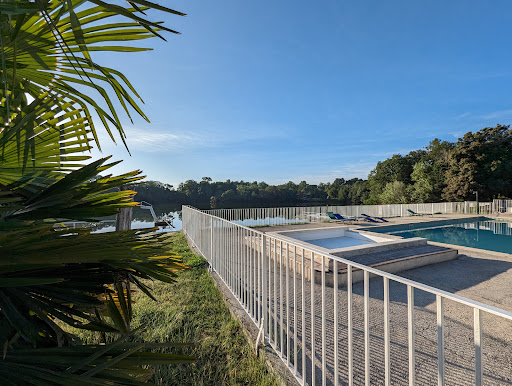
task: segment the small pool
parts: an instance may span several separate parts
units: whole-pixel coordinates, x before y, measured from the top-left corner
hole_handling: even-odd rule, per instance
[[[389,241],[389,239],[375,235],[369,235],[349,230],[345,225],[340,227],[324,228],[320,228],[301,230],[294,230],[275,232],[275,234],[299,241],[318,246],[330,250],[365,245]]]
[[[372,232],[381,233],[399,236],[406,238],[417,237],[425,238],[430,241],[457,245],[512,254],[512,222],[496,219],[482,217],[477,219],[465,220],[459,220],[447,222],[418,223],[406,225],[384,227],[371,229]]]
[[[375,253],[379,251],[390,249],[400,248],[418,244],[427,243],[427,239],[421,239],[415,238],[411,240],[406,240],[400,237],[385,235],[380,235],[373,233],[356,230],[352,231],[346,226],[335,226],[309,229],[291,230],[273,232],[269,232],[269,235],[307,247],[315,246],[315,249],[341,257],[345,257],[368,253]]]

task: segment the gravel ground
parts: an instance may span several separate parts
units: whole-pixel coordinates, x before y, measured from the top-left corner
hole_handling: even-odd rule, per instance
[[[512,277],[512,260],[506,257],[461,255],[458,259],[402,272],[402,276],[493,305],[512,309],[512,291],[509,284]],[[297,316],[298,373],[303,375],[302,356],[302,296],[305,296],[306,306],[304,310],[305,325],[306,379],[308,384],[312,384],[311,325],[311,283],[305,279],[305,293],[301,292],[301,276],[297,275],[295,292],[292,275],[288,276],[289,323],[287,319],[286,275],[278,264],[274,283],[273,262],[270,278],[271,297],[276,299],[276,303],[271,303],[271,339],[277,342],[276,349],[287,355],[287,337],[290,345],[290,366],[294,368],[294,315]],[[315,379],[317,384],[322,384],[322,309],[325,315],[326,352],[326,384],[334,384],[334,350],[336,343],[338,348],[338,368],[340,385],[348,383],[347,313],[347,288],[338,288],[338,316],[336,322],[334,312],[334,289],[327,286],[323,305],[320,283],[315,283],[314,309]],[[445,380],[447,385],[465,385],[474,384],[474,354],[473,309],[446,299],[445,304]],[[436,300],[434,295],[420,290],[415,290],[415,382],[420,385],[437,384],[437,343]],[[487,313],[482,313],[484,385],[512,384],[512,359],[511,354],[512,322]],[[395,385],[408,384],[408,337],[407,286],[390,280],[390,331],[391,383]],[[384,384],[384,321],[383,282],[381,278],[372,278],[370,282],[369,311],[371,384]],[[353,285],[353,350],[354,384],[364,384],[364,309],[363,282]],[[334,326],[338,325],[338,342],[334,342]],[[297,307],[294,309],[294,293],[297,298]],[[281,284],[282,288],[282,315],[281,310]],[[278,295],[274,297],[274,287]],[[281,314],[283,323],[281,332]],[[277,324],[277,336],[274,330]]]

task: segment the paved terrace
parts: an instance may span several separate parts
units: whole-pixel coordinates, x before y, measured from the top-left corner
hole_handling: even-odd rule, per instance
[[[458,259],[401,272],[397,275],[507,310],[512,312],[512,255],[451,246],[459,250]],[[474,384],[473,314],[471,308],[449,301],[445,301],[445,353],[447,385],[467,385]],[[512,384],[512,322],[488,314],[482,313],[484,385]],[[432,385],[437,383],[436,296],[416,289],[415,302],[416,380],[419,385]],[[391,372],[393,385],[408,385],[407,288],[402,284],[390,281],[390,290]],[[381,278],[372,278],[370,282],[370,341],[372,384],[384,384],[383,284]],[[326,291],[326,304],[321,303],[321,287],[318,283],[315,287],[315,329],[314,334],[316,345],[316,382],[321,385],[321,314],[323,306],[326,312],[327,342],[327,384],[333,384],[334,345],[333,336],[334,320],[333,309],[334,289],[330,286]],[[363,283],[356,283],[353,287],[353,298],[354,380],[356,385],[364,383]],[[302,295],[306,300],[306,336],[311,338],[311,306],[310,281],[306,282],[305,294],[300,293],[300,276],[294,293],[293,278],[289,275],[289,292],[290,318],[287,324],[286,311],[283,315],[283,327],[286,335],[286,325],[290,330],[290,351],[293,358],[293,332],[294,296],[296,296],[298,321],[297,331],[299,348],[303,331],[301,327]],[[341,384],[347,383],[347,292],[344,286],[338,292],[339,367]],[[432,221],[475,216],[453,215],[434,215],[391,219],[389,225],[404,223]],[[284,286],[282,302],[286,310],[286,276],[284,273],[276,279],[277,296],[276,309],[279,342],[281,313],[280,284]],[[291,229],[305,229],[340,225],[332,223],[315,223],[300,225],[265,227],[256,228],[264,232]],[[311,347],[306,347],[306,379],[311,385]],[[351,226],[351,229],[372,226],[365,222]],[[299,370],[302,366],[300,348],[297,360]],[[282,351],[286,352],[286,337]],[[272,272],[270,286],[274,286]]]

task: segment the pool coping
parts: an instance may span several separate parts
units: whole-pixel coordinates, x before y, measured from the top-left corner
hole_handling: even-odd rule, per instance
[[[340,257],[351,257],[359,254],[376,253],[389,250],[398,249],[427,244],[427,239],[419,237],[405,238],[398,236],[372,232],[360,229],[354,229],[347,226],[331,227],[330,229],[336,228],[361,234],[388,240],[384,241],[331,249],[322,247],[315,244],[310,243],[306,240],[300,240],[286,235],[285,233],[297,232],[294,230],[267,232],[267,234],[279,240],[299,245],[309,249],[317,250],[319,252]],[[327,229],[320,227],[307,229],[307,231],[323,230]]]
[[[428,241],[428,244],[449,248],[456,249],[462,254],[467,254],[470,256],[474,254],[487,255],[508,258],[512,258],[512,253],[501,252],[477,248],[462,246],[454,244],[442,243],[438,242]]]

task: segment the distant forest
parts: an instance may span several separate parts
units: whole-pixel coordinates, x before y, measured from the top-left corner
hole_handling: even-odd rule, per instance
[[[156,205],[175,205],[190,204],[201,208],[244,207],[253,207],[283,205],[315,205],[315,203],[345,205],[411,203],[474,200],[477,190],[481,201],[488,201],[494,198],[512,198],[512,131],[509,126],[498,125],[492,128],[485,128],[475,133],[469,132],[455,142],[449,142],[436,139],[424,148],[412,151],[406,155],[396,154],[386,160],[378,162],[376,166],[370,173],[367,180],[337,178],[332,182],[322,183],[315,185],[303,181],[298,184],[290,182],[280,185],[270,185],[264,182],[230,181],[214,182],[208,177],[203,177],[201,181],[188,180],[176,187],[156,181],[147,181],[130,187],[138,192],[135,199],[139,201],[146,201]]]

